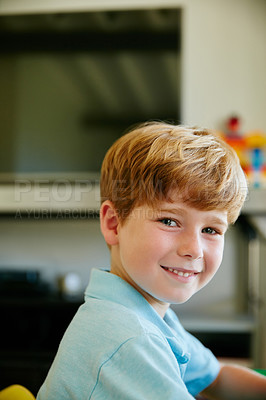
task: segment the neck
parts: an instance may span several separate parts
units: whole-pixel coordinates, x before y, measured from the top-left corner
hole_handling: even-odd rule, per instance
[[[115,268],[111,268],[111,273],[118,276],[128,283],[142,295],[155,310],[163,319],[164,317],[166,312],[170,305],[170,304],[157,299],[147,292],[145,291],[134,282],[126,272],[122,270],[118,270]]]

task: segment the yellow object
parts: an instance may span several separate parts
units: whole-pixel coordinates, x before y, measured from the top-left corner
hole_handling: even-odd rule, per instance
[[[249,148],[261,148],[266,146],[266,137],[265,133],[258,131],[254,131],[250,132],[247,132],[245,136],[246,146]]]
[[[1,391],[0,392],[0,400],[35,400],[35,398],[31,392],[23,386],[15,384],[16,385],[13,385],[9,386]]]

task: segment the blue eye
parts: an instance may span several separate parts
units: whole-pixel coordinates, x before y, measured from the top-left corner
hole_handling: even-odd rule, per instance
[[[215,229],[208,227],[206,228],[205,228],[201,231],[204,233],[210,234],[212,235],[217,234],[217,231]]]
[[[169,218],[164,218],[159,221],[162,222],[164,225],[172,227],[176,227],[177,225],[175,221]]]

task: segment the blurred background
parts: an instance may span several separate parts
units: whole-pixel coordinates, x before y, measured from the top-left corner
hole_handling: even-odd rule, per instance
[[[153,119],[212,128],[236,149],[249,180],[250,188],[248,198],[238,221],[227,233],[223,263],[212,282],[185,304],[172,306],[186,328],[202,340],[218,357],[255,368],[266,368],[266,274],[265,270],[266,248],[266,159],[265,155],[266,137],[266,45],[266,2],[262,0],[167,0],[127,0],[122,3],[118,0],[86,1],[60,1],[0,0],[0,300],[1,319],[0,350],[0,388],[20,382],[36,393],[48,370],[64,331],[83,299],[83,292],[89,280],[91,268],[109,268],[109,253],[99,230],[99,173],[102,160],[107,149],[128,127],[140,122]]]

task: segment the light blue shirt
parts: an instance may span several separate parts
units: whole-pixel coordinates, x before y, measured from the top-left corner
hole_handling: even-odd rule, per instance
[[[69,326],[60,344],[57,354],[46,379],[37,396],[37,400],[160,400],[190,400],[205,388],[211,384],[218,374],[219,370],[219,363],[210,351],[184,329],[173,311],[169,308],[163,320],[159,315],[140,293],[122,279],[106,271],[94,269],[87,289],[85,293],[85,302],[79,309]]]

